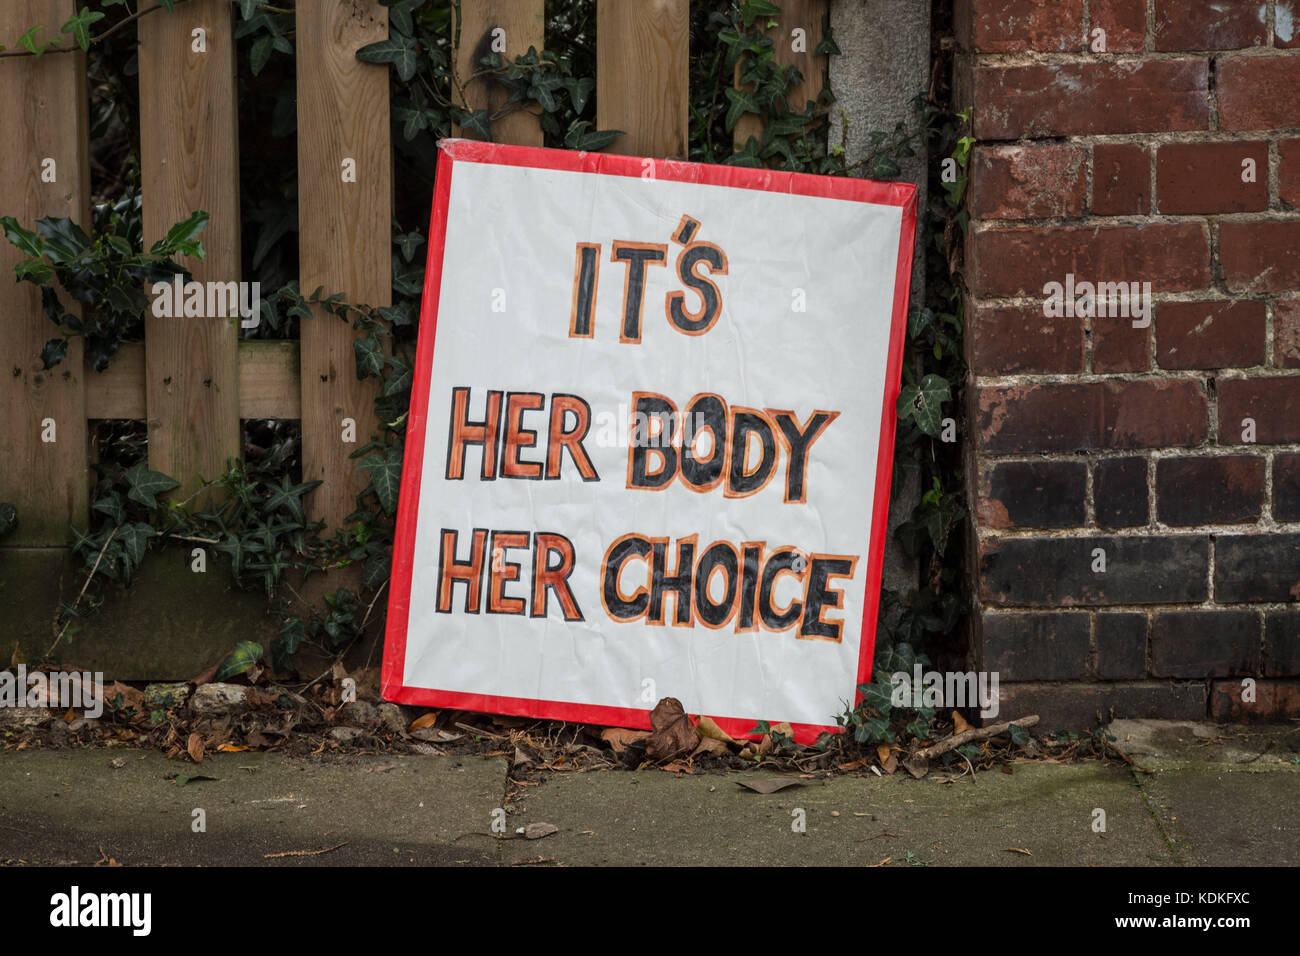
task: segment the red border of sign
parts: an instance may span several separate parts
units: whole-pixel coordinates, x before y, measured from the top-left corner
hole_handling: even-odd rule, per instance
[[[857,684],[870,680],[889,504],[896,417],[916,224],[916,185],[768,170],[648,159],[613,154],[514,146],[456,139],[440,140],[429,237],[429,246],[399,501],[381,682],[383,699],[402,703],[643,729],[649,729],[649,710],[508,697],[404,686],[403,680],[419,489],[424,459],[424,443],[451,183],[456,162],[489,163],[640,178],[652,163],[655,179],[770,191],[903,207],[878,456]],[[792,724],[796,741],[810,744],[821,732],[841,730],[836,725]],[[718,726],[734,737],[743,737],[756,721],[752,719],[717,717]]]

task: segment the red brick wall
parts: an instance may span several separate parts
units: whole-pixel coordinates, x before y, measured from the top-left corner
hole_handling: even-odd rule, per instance
[[[969,462],[976,596],[974,643],[982,667],[1001,673],[1003,719],[1040,711],[1047,726],[1088,723],[1094,715],[1260,719],[1300,716],[1300,3],[1190,0],[956,0],[959,99],[972,109],[974,137],[966,256]],[[1126,316],[1047,317],[1044,286],[1069,274],[1078,282],[1150,282],[1153,305],[1150,326],[1140,329]],[[1245,677],[1256,680],[1256,701],[1241,700]],[[1096,28],[1105,30],[1106,52],[1092,50]],[[1243,160],[1254,160],[1255,181],[1243,181]],[[1243,433],[1243,419],[1254,419],[1254,437]],[[1094,570],[1097,553],[1105,553],[1105,572]]]

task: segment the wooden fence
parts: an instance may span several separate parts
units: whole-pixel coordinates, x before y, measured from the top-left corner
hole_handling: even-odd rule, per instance
[[[374,382],[356,380],[350,325],[329,317],[301,323],[301,341],[240,340],[237,320],[146,317],[145,342],[122,347],[104,373],[86,367],[76,340],[63,363],[45,372],[37,355],[52,332],[34,285],[11,283],[0,307],[0,347],[6,373],[0,376],[0,499],[17,505],[20,525],[4,546],[65,547],[71,525],[88,523],[88,420],[112,418],[147,421],[149,466],[183,482],[174,494],[183,498],[241,454],[241,418],[301,419],[303,479],[325,481],[306,499],[310,517],[340,525],[367,482],[341,438],[341,420],[351,417],[363,439],[373,415]],[[388,11],[375,0],[298,0],[296,18],[300,287],[342,293],[348,302],[390,305],[392,178],[388,68],[357,61],[357,49],[388,36]],[[197,280],[236,281],[240,278],[238,105],[231,0],[190,0],[138,20],[142,188],[145,245],[198,208],[212,214],[202,238],[207,258],[185,263]],[[85,62],[81,53],[0,58],[0,212],[29,225],[43,215],[89,221],[89,156]],[[597,0],[597,127],[627,130],[610,151],[685,159],[688,141],[688,0]],[[473,52],[485,35],[504,28],[507,57],[544,47],[544,0],[462,0],[458,75],[473,72]],[[29,26],[62,24],[82,0],[6,0],[0,7],[0,39],[10,50]],[[827,0],[783,0],[782,33],[790,23],[805,28],[808,51],[817,46]],[[541,133],[533,117],[514,114],[493,128],[497,140],[541,146]],[[778,42],[777,59],[798,65],[807,78],[796,99],[817,98],[822,71],[788,42]],[[477,80],[466,91],[470,107],[485,108],[494,93]],[[19,251],[0,241],[0,276],[11,275]],[[741,141],[756,130],[757,117],[746,117],[736,129]],[[206,53],[192,51],[192,30],[206,30]],[[342,163],[354,160],[356,182],[343,181]],[[56,441],[43,441],[44,421],[54,420]],[[54,159],[54,182],[41,174]]]

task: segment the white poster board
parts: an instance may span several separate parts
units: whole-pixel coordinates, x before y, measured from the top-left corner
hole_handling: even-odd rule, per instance
[[[881,570],[915,219],[915,186],[446,139],[440,148],[411,410],[407,428],[383,673],[383,697],[399,702],[644,728],[657,700],[670,695],[739,736],[762,720],[791,722],[800,741],[831,729],[869,675]]]

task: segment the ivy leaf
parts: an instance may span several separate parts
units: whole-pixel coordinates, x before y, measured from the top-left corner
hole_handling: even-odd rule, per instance
[[[411,262],[417,250],[425,241],[424,236],[417,231],[406,233],[396,233],[393,238],[394,244],[398,246],[403,258],[407,263]]]
[[[423,6],[426,0],[381,0],[383,6],[389,8],[390,25],[396,28],[402,35],[410,36],[415,32],[411,13]]]
[[[562,83],[568,92],[575,113],[581,115],[592,90],[594,89],[595,83],[594,79],[586,77],[580,78],[566,77]]]
[[[129,487],[128,498],[138,502],[152,509],[159,506],[155,496],[180,486],[180,482],[160,472],[149,470],[144,463],[138,463],[125,473],[124,478]]]
[[[32,54],[38,57],[46,51],[52,44],[48,41],[37,46],[34,39],[36,34],[44,28],[43,25],[37,25],[32,27],[22,35],[19,39],[20,44]]]
[[[103,513],[112,519],[115,525],[122,525],[125,521],[125,512],[119,495],[115,491],[95,501],[92,510]]]
[[[418,64],[418,50],[415,42],[411,37],[400,34],[394,35],[390,33],[389,38],[363,47],[356,52],[357,59],[369,63],[391,63],[396,69],[400,80],[405,83],[410,81],[415,75]]]
[[[402,358],[393,358],[392,363],[394,371],[385,381],[382,391],[382,397],[387,397],[410,389],[412,384],[412,365]]]
[[[283,506],[300,522],[305,522],[305,515],[301,499],[305,494],[321,484],[321,480],[308,481],[297,485],[291,485],[288,475],[283,475],[279,486],[269,485],[271,493],[263,505],[264,512],[269,513]]]
[[[942,403],[951,399],[950,387],[947,380],[938,375],[930,374],[923,379],[919,386],[914,384],[905,386],[900,392],[896,407],[899,419],[913,421],[922,432],[933,437],[939,434]]]
[[[141,522],[135,522],[122,525],[118,529],[114,540],[121,543],[124,553],[134,566],[138,567],[142,562],[147,549],[147,543],[150,538],[158,536],[158,531],[149,524]]]
[[[395,326],[409,326],[412,322],[412,307],[410,301],[404,301],[395,306],[377,308],[377,312],[381,318]]]
[[[100,20],[105,18],[106,14],[99,12],[92,12],[87,6],[83,6],[79,13],[74,14],[61,28],[61,32],[72,35],[83,51],[88,51],[90,40],[89,27]]]
[[[358,379],[362,379],[370,375],[377,375],[382,372],[384,365],[384,356],[382,350],[382,345],[373,333],[362,338],[354,339],[353,344],[355,354],[357,374]]]
[[[244,673],[254,666],[262,656],[263,648],[259,643],[251,641],[240,641],[235,646],[231,653],[222,661],[213,677],[213,682],[220,682],[237,675]]]
[[[382,457],[374,452],[361,461],[360,467],[371,475],[372,483],[381,506],[388,515],[394,514],[397,508],[403,452],[399,446],[390,446]]]
[[[577,121],[571,125],[565,137],[565,148],[590,151],[596,151],[604,148],[621,136],[625,135],[625,131],[619,130],[590,130],[591,122],[583,120]]]
[[[831,36],[827,36],[818,44],[814,51],[814,55],[842,55],[842,52]]]
[[[253,76],[258,76],[265,66],[274,50],[275,38],[272,34],[261,34],[254,42],[250,51],[250,69]]]
[[[238,578],[243,568],[246,555],[252,553],[257,553],[265,550],[264,546],[256,542],[244,540],[233,534],[227,534],[223,542],[215,546],[215,550],[230,555],[233,574]]]
[[[726,98],[732,103],[726,115],[725,128],[727,132],[731,133],[742,115],[749,112],[758,113],[762,111],[761,105],[752,93],[746,90],[728,87],[725,91]]]
[[[251,19],[258,8],[265,5],[268,0],[237,0],[240,10],[242,19],[247,20]]]

